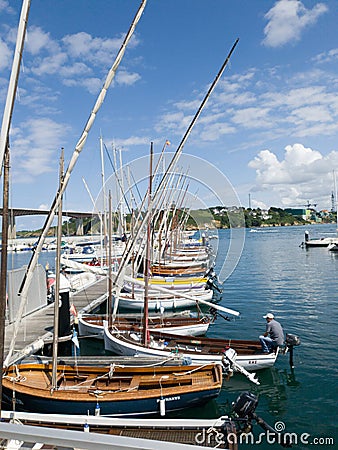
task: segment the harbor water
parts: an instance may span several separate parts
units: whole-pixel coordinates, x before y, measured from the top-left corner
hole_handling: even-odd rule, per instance
[[[263,315],[272,311],[286,332],[300,336],[301,345],[294,350],[294,370],[289,367],[289,355],[280,355],[274,367],[257,373],[261,384],[257,387],[240,375],[234,375],[229,382],[225,382],[219,397],[202,409],[180,412],[179,417],[199,417],[208,418],[229,414],[231,410],[231,404],[242,391],[250,391],[260,397],[256,413],[278,430],[292,433],[293,448],[304,449],[314,448],[329,449],[338,448],[337,418],[338,414],[338,366],[337,362],[338,306],[338,252],[329,252],[327,248],[300,248],[306,229],[312,237],[326,237],[335,235],[336,229],[335,225],[313,225],[306,227],[276,227],[245,230],[245,240],[241,256],[231,275],[224,281],[221,305],[240,311],[240,317],[229,316],[230,321],[219,316],[208,332],[208,336],[238,339],[255,339],[266,330]],[[215,244],[217,248],[216,273],[220,272],[224,262],[231,259],[229,252],[229,239],[237,239],[237,230],[219,230]],[[278,448],[259,427],[255,427],[253,441],[241,443],[243,447],[265,449]],[[20,267],[27,263],[30,255],[26,253],[9,254],[9,267]],[[40,263],[44,265],[48,262],[53,268],[55,254],[47,252],[40,255]],[[87,341],[86,345],[99,354],[103,352],[97,343]],[[242,238],[238,229],[238,240]]]
[[[272,311],[286,332],[298,335],[302,344],[294,349],[294,369],[290,370],[288,355],[282,355],[278,358],[274,368],[259,372],[260,386],[253,386],[239,377],[225,384],[218,402],[219,413],[228,412],[228,402],[235,399],[241,390],[249,390],[259,396],[258,414],[278,429],[296,433],[293,443],[297,440],[297,448],[338,448],[337,418],[338,414],[338,360],[337,356],[338,312],[338,253],[331,252],[326,248],[301,248],[305,230],[309,231],[311,237],[335,237],[336,229],[335,225],[315,225],[308,227],[285,227],[263,228],[252,231],[247,229],[244,247],[240,260],[232,274],[224,283],[222,304],[241,311],[240,318],[230,322],[218,320],[211,330],[210,335],[222,335],[234,338],[254,339],[265,330],[265,320],[262,316]],[[216,272],[223,259],[222,242],[227,240],[228,231],[220,231]],[[270,444],[263,437],[263,442],[258,448],[272,448]]]

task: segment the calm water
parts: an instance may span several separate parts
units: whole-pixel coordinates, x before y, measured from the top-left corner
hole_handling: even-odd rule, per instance
[[[297,433],[298,445],[292,447],[301,449],[314,448],[338,448],[337,416],[338,382],[337,347],[338,256],[324,248],[303,249],[298,246],[303,240],[305,230],[309,229],[311,237],[334,235],[335,225],[322,225],[306,227],[281,227],[261,229],[255,232],[246,231],[244,248],[238,264],[231,275],[224,283],[221,304],[241,312],[241,316],[228,322],[219,317],[207,335],[247,339],[254,339],[265,330],[265,321],[262,316],[270,310],[283,325],[285,331],[300,336],[302,343],[295,350],[293,372],[289,366],[288,355],[279,357],[274,368],[258,372],[261,385],[256,387],[239,375],[234,376],[223,388],[220,397],[203,409],[181,413],[181,417],[213,417],[230,412],[231,404],[243,390],[249,390],[259,396],[258,414],[273,426],[277,421],[285,423],[286,431]],[[227,255],[230,231],[220,229],[215,272],[219,273],[226,257],[230,260],[232,255]],[[336,445],[313,445],[300,443],[301,436],[310,443],[315,438],[335,438]],[[17,267],[27,262],[28,255],[18,254],[9,257],[12,264]],[[46,253],[41,256],[40,263],[54,265],[54,254]],[[276,446],[265,443],[252,446],[262,449],[270,449]],[[235,230],[230,238],[235,239],[241,234]],[[262,430],[255,426],[257,434]]]
[[[221,397],[217,400],[220,413],[228,411],[228,401],[235,398],[240,391],[247,389],[259,395],[259,405],[256,412],[273,425],[277,421],[283,421],[287,431],[299,434],[310,433],[309,443],[313,437],[335,437],[335,446],[317,445],[321,448],[338,448],[337,420],[338,380],[337,350],[338,294],[338,255],[323,248],[302,249],[298,246],[303,240],[305,228],[309,230],[311,236],[331,236],[335,231],[335,226],[320,225],[308,227],[281,227],[260,229],[256,232],[247,231],[243,252],[237,267],[224,284],[222,304],[241,311],[241,317],[231,322],[226,322],[219,319],[210,331],[210,335],[223,335],[235,338],[256,338],[265,328],[265,321],[262,317],[267,311],[272,311],[283,326],[285,331],[300,336],[302,343],[295,350],[295,370],[290,370],[287,356],[281,356],[273,369],[258,372],[262,386],[251,386],[239,377],[224,386]],[[229,231],[219,231],[219,245],[216,269],[222,265],[227,246],[223,244],[229,234]],[[315,445],[298,445],[297,448],[316,448]],[[272,448],[267,443],[259,448]]]

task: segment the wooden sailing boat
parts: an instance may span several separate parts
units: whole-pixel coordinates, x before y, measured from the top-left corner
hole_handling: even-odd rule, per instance
[[[13,394],[15,397],[15,409],[22,411],[30,411],[51,414],[79,414],[121,416],[160,414],[164,415],[166,411],[173,411],[196,405],[202,405],[219,394],[222,384],[222,368],[218,364],[191,367],[183,366],[123,367],[119,366],[99,367],[58,365],[57,376],[57,385],[53,389],[52,382],[52,364],[22,364],[10,367],[4,371],[3,386],[3,400],[6,406],[12,407]]]
[[[272,367],[277,359],[278,351],[267,354],[263,353],[259,341],[248,340],[221,339],[202,337],[184,336],[180,336],[164,332],[152,331],[150,335],[150,345],[147,347],[143,346],[140,338],[137,334],[126,331],[115,332],[106,325],[104,337],[105,345],[105,349],[115,354],[129,356],[137,354],[144,356],[161,357],[166,358],[172,353],[182,356],[191,360],[193,364],[199,364],[224,361],[224,356],[229,348],[236,352],[235,364],[240,366],[247,371],[252,371]]]
[[[152,331],[160,330],[179,335],[190,335],[197,336],[204,335],[207,331],[209,326],[214,320],[214,316],[203,314],[195,317],[186,314],[176,315],[150,315],[148,319],[149,321],[149,330]],[[78,321],[79,332],[80,336],[88,336],[103,339],[104,333],[104,321],[106,317],[102,315],[88,314],[79,314]],[[140,332],[142,328],[142,318],[134,314],[118,314],[115,319],[114,326],[120,330],[133,332],[132,331]]]

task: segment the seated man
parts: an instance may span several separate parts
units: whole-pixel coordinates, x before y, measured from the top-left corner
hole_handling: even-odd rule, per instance
[[[282,327],[280,323],[274,319],[274,316],[271,312],[262,317],[265,318],[267,322],[266,326],[266,330],[264,335],[258,336],[262,346],[262,351],[265,353],[269,353],[275,350],[279,346],[283,345],[284,341],[284,332]]]

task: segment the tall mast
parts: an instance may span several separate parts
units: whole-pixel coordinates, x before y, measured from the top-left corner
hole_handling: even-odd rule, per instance
[[[2,243],[1,254],[1,265],[0,288],[0,403],[2,399],[2,378],[3,370],[4,352],[5,330],[6,301],[7,297],[7,257],[8,235],[8,226],[9,218],[8,214],[9,206],[9,165],[10,157],[9,146],[7,146],[4,157],[3,190],[3,204],[2,227],[2,235],[1,239]],[[1,407],[0,409],[0,419],[1,417]]]
[[[103,231],[104,241],[107,235],[107,222],[106,218],[107,216],[106,203],[106,199],[105,178],[104,158],[103,147],[103,140],[101,135],[100,137],[100,148],[101,166],[101,170],[102,188],[102,192],[103,200],[102,204],[103,212],[102,216],[103,224]]]
[[[234,50],[238,43],[239,39],[236,40],[221,67],[214,80],[211,84],[195,115],[189,125],[169,164],[166,171],[154,193],[153,200],[157,199],[165,184],[169,175],[174,168],[179,158],[183,151],[184,146],[191,132],[214,89],[217,85],[229,61]],[[115,280],[115,284],[117,284],[122,272],[122,268],[130,257],[130,253],[133,247],[131,242],[127,247],[122,257],[118,273]],[[135,236],[134,240],[137,241],[148,218],[146,213],[145,216],[135,232]]]
[[[108,210],[108,321],[110,327],[112,324],[112,313],[111,315],[112,307],[112,202],[111,191],[109,191]],[[115,302],[117,299],[115,296]]]
[[[125,197],[124,178],[122,160],[122,149],[123,148],[119,147],[119,161],[121,177],[121,212],[122,230],[122,234],[126,233],[126,223],[125,208],[124,201]]]
[[[54,322],[53,345],[53,350],[52,381],[52,389],[57,389],[57,371],[58,349],[59,327],[59,306],[60,302],[59,298],[60,288],[60,273],[61,269],[60,265],[61,249],[62,223],[62,197],[61,197],[58,210],[57,237],[57,243],[56,264],[55,271],[56,275],[55,282],[55,289],[54,312]],[[62,147],[61,153],[60,164],[59,187],[59,191],[61,191],[63,182],[64,170],[64,150]]]
[[[17,87],[24,44],[24,41],[26,32],[31,0],[23,0],[17,36],[16,45],[9,84],[3,118],[0,135],[0,172],[3,163],[4,155],[6,150],[9,132]]]
[[[0,172],[4,166],[3,181],[3,203],[2,226],[2,234],[1,239],[2,243],[1,256],[0,296],[0,403],[2,400],[2,380],[4,357],[5,325],[6,304],[7,294],[7,256],[8,234],[9,186],[10,155],[9,146],[9,132],[17,87],[24,43],[30,6],[30,0],[23,0],[17,35],[16,45],[7,95],[0,133]],[[1,407],[0,409],[0,419],[1,417]]]
[[[144,307],[143,330],[143,342],[145,346],[148,346],[148,311],[149,289],[150,263],[151,245],[150,247],[151,233],[151,226],[152,216],[151,212],[152,204],[152,181],[153,173],[152,175],[153,155],[153,142],[151,142],[150,155],[149,179],[148,194],[148,216],[146,238],[146,253],[145,257],[144,278],[145,282],[144,293]]]

